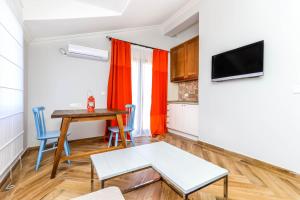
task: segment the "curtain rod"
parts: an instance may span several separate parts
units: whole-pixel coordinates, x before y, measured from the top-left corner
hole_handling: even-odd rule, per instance
[[[122,40],[123,41],[131,44],[134,45],[146,48],[153,49],[158,49],[160,48],[156,48],[144,45],[135,43]],[[107,36],[106,37],[110,42],[113,38],[114,37]],[[165,51],[169,52],[170,51],[164,50]]]

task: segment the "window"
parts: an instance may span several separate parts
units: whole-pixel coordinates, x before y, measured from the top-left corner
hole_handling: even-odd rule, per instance
[[[135,130],[133,134],[135,136],[150,136],[150,119],[151,101],[152,79],[152,49],[145,48],[132,45],[131,49],[132,59],[131,63],[132,83],[132,102],[136,107],[135,121],[134,126]]]

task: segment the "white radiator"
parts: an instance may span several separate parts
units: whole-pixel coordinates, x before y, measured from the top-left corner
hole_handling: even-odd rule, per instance
[[[23,140],[24,136],[24,121],[23,117],[24,115],[24,88],[23,79],[24,75],[23,64],[23,33],[22,26],[20,25],[8,6],[7,7],[6,1],[0,1],[0,76],[0,181],[2,180],[14,161],[24,150]]]

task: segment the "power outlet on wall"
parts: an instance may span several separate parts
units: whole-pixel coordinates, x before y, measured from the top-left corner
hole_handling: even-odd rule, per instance
[[[83,105],[80,103],[72,103],[68,105],[72,108],[83,108]]]
[[[293,94],[300,94],[300,84],[297,84],[293,86]]]

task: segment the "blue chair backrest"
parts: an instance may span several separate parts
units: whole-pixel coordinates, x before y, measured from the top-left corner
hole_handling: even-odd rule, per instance
[[[126,124],[128,127],[133,129],[134,127],[134,119],[136,106],[132,104],[126,104],[125,107],[128,112],[129,112],[127,116],[126,117]]]
[[[41,137],[45,136],[46,132],[46,128],[45,124],[44,113],[45,107],[36,107],[32,108],[33,113],[35,122],[35,123],[37,135],[37,138],[41,138]]]

